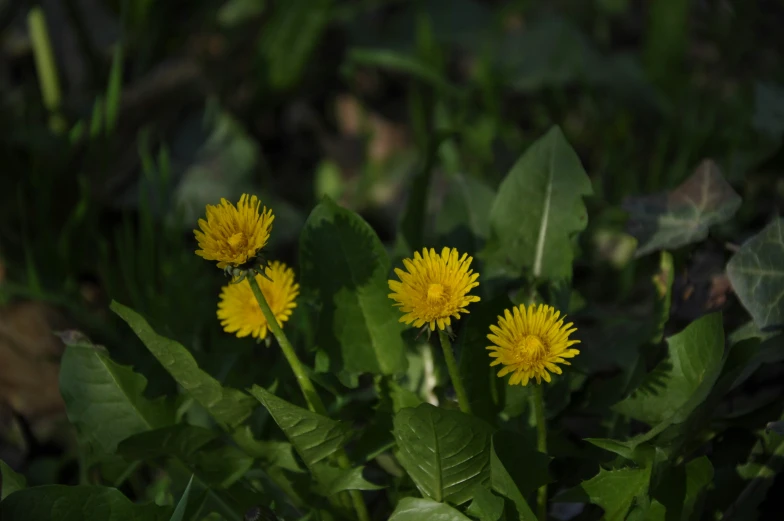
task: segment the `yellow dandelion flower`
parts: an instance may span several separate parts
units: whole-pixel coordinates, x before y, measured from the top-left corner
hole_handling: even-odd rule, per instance
[[[228,201],[222,198],[219,205],[206,205],[206,218],[198,221],[201,230],[194,230],[199,248],[195,253],[205,259],[218,261],[218,267],[241,266],[253,258],[267,243],[274,218],[272,211],[265,207],[259,212],[261,204],[257,197],[243,194],[236,207]]]
[[[509,380],[510,385],[520,384],[524,386],[533,378],[540,384],[542,379],[551,382],[550,372],[561,375],[562,371],[558,364],[571,365],[565,359],[575,357],[580,351],[569,347],[581,342],[577,340],[569,340],[569,335],[576,331],[571,322],[564,325],[565,315],[560,318],[560,313],[550,306],[540,304],[538,307],[521,305],[513,308],[513,313],[506,309],[503,317],[499,317],[498,325],[490,325],[491,334],[486,337],[494,344],[486,348],[491,351],[490,356],[495,359],[490,365],[495,366],[501,364],[505,365],[498,373],[499,378],[513,372]]]
[[[258,339],[265,339],[268,329],[268,324],[252,291],[248,279],[241,282],[228,285],[222,288],[217,314],[221,324],[227,333],[236,333],[237,337],[251,336]],[[288,320],[296,306],[295,300],[299,293],[299,285],[294,280],[294,271],[281,262],[273,261],[265,268],[268,279],[259,274],[254,274],[264,296],[278,323],[282,327],[284,322]]]
[[[473,259],[464,254],[460,258],[456,249],[444,247],[439,256],[434,249],[423,249],[422,254],[415,252],[413,259],[403,259],[406,271],[396,268],[395,272],[401,281],[388,280],[389,288],[393,293],[388,295],[405,314],[399,321],[419,327],[428,324],[431,330],[438,328],[442,330],[451,325],[451,318],[460,319],[460,313],[468,313],[466,306],[470,303],[479,301],[480,297],[469,295],[470,290],[478,286],[479,273],[474,273],[469,268]]]

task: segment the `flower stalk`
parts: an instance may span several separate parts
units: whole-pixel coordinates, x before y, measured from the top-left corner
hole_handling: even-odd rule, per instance
[[[531,386],[533,387],[530,401],[532,409],[534,413],[537,431],[537,450],[543,454],[547,454],[547,431],[545,413],[543,384],[538,384]],[[547,515],[547,484],[543,484],[537,491],[537,513],[539,521],[546,521]]]
[[[439,329],[438,334],[446,362],[449,374],[456,392],[460,409],[463,413],[471,414],[471,409],[469,400],[459,372],[459,370],[447,332]]]
[[[292,345],[283,331],[275,317],[253,273],[246,278],[267,322],[268,327],[276,339],[296,378],[310,410],[318,414],[327,416],[327,411],[311,380],[308,376]],[[369,513],[360,492],[356,490],[349,491],[350,498],[359,521],[369,521]],[[342,469],[351,469],[351,464],[344,450],[340,449],[337,454],[337,462]]]

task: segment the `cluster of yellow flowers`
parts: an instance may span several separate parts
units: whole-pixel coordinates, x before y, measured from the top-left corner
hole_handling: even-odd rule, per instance
[[[394,269],[399,280],[389,280],[390,298],[402,312],[401,322],[435,330],[449,330],[453,319],[458,321],[461,313],[469,313],[466,306],[481,299],[469,292],[479,285],[479,274],[470,269],[472,258],[452,248],[443,248],[439,254],[433,248],[414,253],[414,258],[402,260],[406,270]],[[560,364],[569,365],[568,359],[578,355],[580,350],[570,347],[580,342],[569,338],[576,330],[553,306],[541,305],[521,305],[505,310],[503,317],[499,316],[497,325],[491,325],[488,336],[491,366],[503,365],[497,376],[511,375],[509,384],[527,385],[530,380],[551,382],[550,373],[561,374]],[[207,205],[207,219],[199,221],[200,230],[194,230],[200,249],[195,253],[208,260],[217,261],[219,268],[243,266],[254,261],[268,241],[274,216],[266,207],[259,211],[261,204],[256,196],[243,195],[236,207],[224,199],[216,206]],[[268,325],[247,280],[223,287],[217,314],[225,331],[243,337],[266,338]],[[279,325],[288,320],[295,306],[300,286],[295,282],[293,270],[281,262],[273,262],[264,268],[266,276],[253,274]]]

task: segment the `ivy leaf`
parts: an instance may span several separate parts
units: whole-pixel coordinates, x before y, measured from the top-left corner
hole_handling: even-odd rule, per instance
[[[349,432],[346,425],[321,415],[296,406],[276,396],[263,388],[254,385],[250,393],[266,407],[275,421],[298,452],[306,466],[313,471],[316,464],[324,460],[344,446],[349,437]]]
[[[629,214],[627,225],[628,232],[638,239],[637,257],[662,249],[673,249],[705,239],[711,226],[727,221],[735,214],[741,203],[741,198],[724,179],[717,165],[711,160],[704,160],[687,180],[670,192],[652,195],[626,198],[622,206]]]
[[[117,521],[168,521],[172,509],[151,504],[134,504],[115,488],[87,486],[46,485],[16,491],[0,502],[0,519],[7,521],[82,521],[86,520]]]
[[[773,221],[759,233],[746,242],[730,260],[727,266],[727,274],[734,290],[743,305],[748,311],[760,329],[770,329],[784,325],[784,218],[778,218]]]
[[[98,346],[73,344],[67,346],[61,362],[60,377],[60,390],[66,405],[66,411],[70,422],[88,439],[105,453],[113,454],[120,442],[132,435],[172,424],[175,420],[175,411],[172,404],[162,399],[149,400],[143,394],[147,384],[146,377],[134,372],[130,367],[120,365],[111,360],[106,352]]]
[[[490,485],[490,461],[492,428],[483,421],[458,411],[445,410],[426,403],[414,408],[403,409],[395,415],[393,432],[399,448],[398,459],[415,483],[422,494],[439,502],[448,501],[459,505],[471,499],[473,488],[478,485]]]
[[[325,198],[311,213],[302,232],[300,245],[303,287],[316,291],[323,306],[320,315],[318,343],[330,356],[331,370],[335,372],[390,374],[404,372],[406,368],[405,345],[401,336],[403,328],[399,321],[400,313],[392,306],[388,296],[387,276],[390,266],[386,250],[372,228],[358,215]]]
[[[214,378],[199,368],[197,362],[188,350],[177,342],[157,334],[143,317],[131,309],[113,301],[110,308],[127,323],[148,349],[186,392],[190,396],[205,408],[218,423],[227,430],[235,428],[250,416],[255,406],[255,400],[238,390],[224,387]]]
[[[587,226],[587,211],[582,198],[592,194],[591,183],[582,166],[578,157],[558,126],[554,126],[528,149],[513,167],[501,183],[490,211],[491,237],[485,254],[493,263],[511,266],[518,271],[524,268],[531,269],[535,277],[545,279],[558,279],[571,278],[573,254],[572,238]]]
[[[412,498],[408,497],[402,499],[398,504],[388,521],[420,521],[424,520],[433,521],[471,521],[470,519],[449,505],[428,499]]]
[[[27,484],[26,479],[23,475],[17,473],[8,465],[4,461],[0,460],[0,500],[5,499],[10,494],[17,491],[26,488]]]
[[[664,360],[644,379],[642,383],[629,397],[615,405],[614,409],[621,413],[652,425],[659,424],[656,430],[660,430],[670,424],[683,422],[695,407],[706,398],[721,371],[724,351],[724,337],[721,313],[715,313],[701,317],[692,323],[680,333],[668,338],[668,357]]]

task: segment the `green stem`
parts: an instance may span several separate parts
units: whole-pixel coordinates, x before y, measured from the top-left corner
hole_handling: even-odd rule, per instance
[[[253,273],[249,273],[247,279],[265,318],[268,326],[280,346],[283,353],[295,375],[299,386],[311,411],[327,417],[327,411],[311,380],[308,376],[292,345],[283,331],[272,311]],[[349,494],[359,521],[369,521],[369,513],[359,490],[350,490]],[[342,469],[349,469],[353,466],[342,448],[337,453],[337,462]]]
[[[449,373],[456,392],[460,409],[463,413],[471,414],[471,409],[469,400],[463,384],[449,338],[445,331],[439,330],[438,334],[443,351]]]
[[[544,408],[543,384],[537,384],[533,386],[533,393],[531,397],[531,405],[534,411],[537,430],[537,448],[540,453],[547,454],[547,432]],[[539,521],[546,521],[547,515],[547,484],[540,486],[537,492],[537,497],[538,517]]]
[[[266,320],[268,326],[280,346],[283,353],[295,375],[299,386],[304,396],[310,410],[319,414],[327,415],[326,409],[322,401],[295,352],[293,347],[283,331],[269,306],[255,278],[255,274],[249,274],[247,278],[250,284],[253,293]]]
[[[43,10],[38,5],[30,10],[27,20],[43,102],[45,107],[50,111],[50,128],[55,133],[60,133],[65,130],[66,124],[59,112],[61,101],[61,92],[51,43]]]

